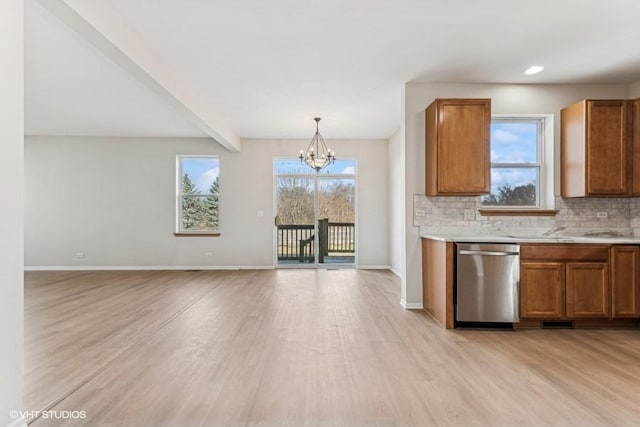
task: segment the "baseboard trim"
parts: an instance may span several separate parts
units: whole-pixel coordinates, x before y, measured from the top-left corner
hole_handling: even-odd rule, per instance
[[[408,303],[404,300],[401,300],[400,302],[401,306],[405,309],[412,310],[422,310],[423,308],[423,304],[421,303]]]
[[[367,270],[390,270],[390,266],[388,265],[361,265],[361,264],[357,266],[358,269]]]
[[[397,277],[402,278],[402,276],[401,272],[395,269],[390,267],[389,270],[397,276]]]
[[[274,265],[257,265],[235,266],[199,266],[195,265],[185,266],[159,266],[156,265],[152,266],[25,266],[24,271],[99,271],[122,270],[129,270],[133,271],[144,270],[265,270],[274,269]]]
[[[7,427],[27,427],[27,422],[23,417],[19,417],[7,425]]]

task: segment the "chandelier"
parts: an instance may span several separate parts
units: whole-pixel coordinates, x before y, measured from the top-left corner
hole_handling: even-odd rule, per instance
[[[300,149],[299,159],[310,167],[314,169],[318,172],[325,167],[335,162],[335,153],[329,149],[327,147],[323,137],[320,134],[318,129],[321,118],[317,117],[313,119],[316,121],[316,131],[307,148],[306,151]]]

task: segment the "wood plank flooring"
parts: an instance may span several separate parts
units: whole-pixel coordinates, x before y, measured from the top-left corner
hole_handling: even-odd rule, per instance
[[[640,424],[640,330],[605,330],[445,331],[423,312],[404,310],[399,305],[399,280],[388,271],[296,270],[167,272],[28,272],[25,279],[25,333],[26,381],[25,406],[27,410],[86,411],[85,419],[57,420],[38,418],[31,426],[419,426],[636,426]]]

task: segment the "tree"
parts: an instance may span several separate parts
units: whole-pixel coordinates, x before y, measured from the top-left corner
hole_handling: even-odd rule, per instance
[[[314,224],[314,206],[313,189],[308,179],[292,177],[284,177],[278,179],[278,216],[282,224]]]
[[[219,180],[219,176],[217,176],[211,185],[209,191],[211,195],[206,197],[204,208],[205,208],[205,225],[206,229],[211,230],[217,230],[219,223],[219,195],[220,191]]]
[[[483,198],[482,203],[484,205],[516,206],[536,206],[536,186],[532,183],[523,185],[514,187],[508,184],[505,184],[497,188],[497,193],[493,193]]]
[[[199,229],[199,225],[203,216],[202,201],[200,197],[188,197],[197,195],[200,193],[193,183],[188,173],[184,173],[182,181],[182,216],[183,228],[186,230],[194,230]]]
[[[319,200],[319,218],[328,218],[333,222],[355,222],[354,199],[355,201],[355,187],[352,180],[339,180],[328,181],[325,185],[319,186],[320,195]]]

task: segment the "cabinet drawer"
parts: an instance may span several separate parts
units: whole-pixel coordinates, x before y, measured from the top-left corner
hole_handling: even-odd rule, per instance
[[[581,245],[522,245],[520,249],[520,255],[522,260],[538,260],[595,261],[607,261],[609,254],[609,247],[600,245],[589,246]]]

